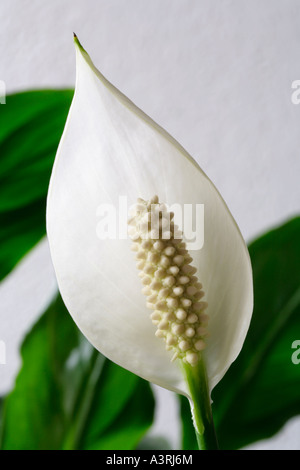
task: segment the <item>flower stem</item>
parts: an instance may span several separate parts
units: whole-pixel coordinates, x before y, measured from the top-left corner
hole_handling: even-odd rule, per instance
[[[187,364],[183,364],[184,373],[189,387],[191,398],[190,402],[194,425],[198,446],[200,450],[216,450],[219,448],[215,431],[211,407],[211,403],[207,377],[204,361],[202,358],[196,366],[191,366]]]

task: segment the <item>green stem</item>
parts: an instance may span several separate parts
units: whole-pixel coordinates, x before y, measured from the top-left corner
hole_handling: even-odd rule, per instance
[[[192,400],[190,401],[193,420],[198,446],[200,450],[216,450],[219,448],[215,431],[211,407],[211,403],[207,377],[204,361],[201,359],[197,365],[193,366],[186,364],[182,364],[186,380],[188,384]]]

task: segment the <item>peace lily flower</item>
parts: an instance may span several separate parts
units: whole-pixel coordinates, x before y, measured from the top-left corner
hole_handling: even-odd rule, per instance
[[[51,253],[60,291],[67,308],[81,331],[98,350],[112,361],[153,383],[187,396],[190,400],[199,446],[203,448],[216,447],[210,407],[210,394],[241,350],[250,322],[253,304],[251,265],[246,245],[236,224],[219,192],[194,160],[169,134],[153,121],[102,76],[75,36],[77,68],[75,94],[54,164],[47,201],[47,230]],[[205,205],[204,246],[188,251],[173,214],[167,208],[175,204]],[[129,237],[98,239],[96,227],[99,208],[106,204],[118,207],[120,195],[126,196],[133,210],[129,219]],[[153,229],[151,219],[155,213],[159,224]],[[164,228],[169,219],[168,229]]]

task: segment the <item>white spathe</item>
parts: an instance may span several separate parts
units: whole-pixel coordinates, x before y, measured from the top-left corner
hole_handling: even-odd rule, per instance
[[[47,230],[52,258],[60,291],[67,308],[80,329],[92,344],[107,357],[121,366],[154,383],[189,396],[189,392],[177,361],[170,363],[172,353],[166,352],[164,342],[157,338],[146,307],[129,239],[112,239],[100,240],[97,234],[97,210],[101,204],[112,204],[118,207],[119,196],[127,196],[129,204],[135,203],[138,197],[149,199],[156,194],[167,204],[205,204],[205,236],[203,249],[191,251],[199,280],[203,285],[209,318],[207,346],[204,352],[209,382],[210,390],[218,383],[241,350],[251,319],[253,304],[252,269],[247,248],[238,228],[224,201],[212,183],[197,164],[177,142],[107,81],[95,67],[76,39],[77,71],[75,93],[67,121],[57,153],[50,183],[47,205]]]

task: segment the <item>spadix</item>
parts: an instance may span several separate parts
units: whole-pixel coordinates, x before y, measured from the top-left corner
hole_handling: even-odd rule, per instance
[[[147,297],[147,307],[153,311],[151,317],[153,325],[157,325],[156,336],[165,340],[167,350],[173,351],[172,361],[178,359],[195,367],[200,359],[200,353],[205,347],[206,326],[208,318],[204,311],[208,303],[199,300],[204,296],[202,286],[195,275],[197,269],[190,264],[192,260],[182,239],[178,237],[179,230],[172,219],[174,214],[168,212],[165,206],[159,203],[158,197],[156,196],[147,201],[139,200],[134,209],[134,214],[129,221],[131,237],[134,241],[132,248],[136,253],[137,264],[144,287],[142,291]]]

